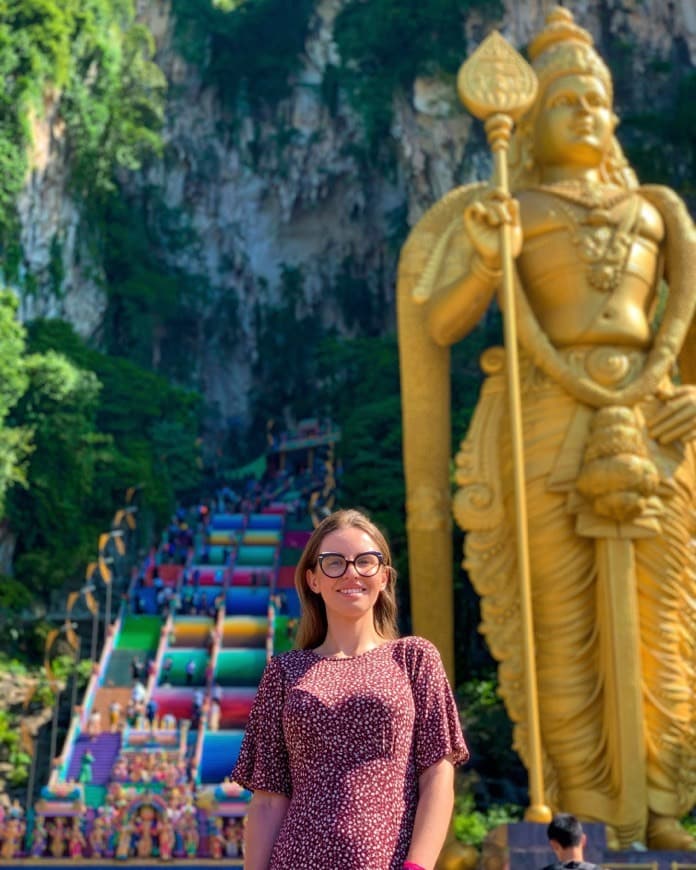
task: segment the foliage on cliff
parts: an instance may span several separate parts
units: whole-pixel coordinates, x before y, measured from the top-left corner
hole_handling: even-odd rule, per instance
[[[0,454],[2,458],[0,465],[0,515],[4,506],[7,490],[14,484],[26,484],[26,460],[31,448],[30,430],[21,425],[12,425],[11,416],[13,410],[27,389],[29,380],[23,358],[25,346],[25,330],[16,320],[17,300],[11,293],[4,291],[0,293]]]
[[[158,523],[164,522],[177,495],[197,490],[200,480],[198,429],[200,397],[169,385],[165,380],[121,358],[111,357],[88,348],[64,321],[33,322],[27,335],[15,318],[14,296],[5,294],[0,307],[0,368],[5,375],[0,396],[1,440],[6,446],[0,488],[3,494],[10,483],[20,481],[7,492],[4,519],[17,541],[13,577],[3,577],[1,599],[5,613],[19,610],[37,596],[43,598],[82,574],[85,564],[95,557],[97,535],[110,525],[115,506],[120,506],[126,487],[135,484],[143,485],[149,510],[154,511]],[[9,447],[19,444],[14,457]]]
[[[477,11],[485,14],[487,20],[493,21],[503,11],[499,0],[430,0],[426,4],[420,0],[372,0],[368,3],[350,0],[336,20],[335,37],[341,60],[340,67],[327,70],[327,85],[333,77],[337,86],[345,90],[364,122],[367,142],[373,152],[389,141],[393,97],[397,92],[408,93],[418,75],[438,75],[453,78],[464,59],[463,53],[466,42],[465,24],[469,13]]]
[[[0,0],[0,76],[4,84],[0,96],[0,232],[5,246],[5,273],[12,271],[7,249],[17,243],[7,231],[14,223],[16,199],[31,167],[32,126],[37,118],[49,117],[57,137],[64,131],[66,159],[73,171],[74,181],[83,196],[93,197],[113,188],[113,176],[120,168],[139,169],[145,156],[161,146],[157,130],[162,118],[162,99],[165,83],[161,70],[152,63],[153,43],[148,30],[136,23],[133,0]]]
[[[133,363],[87,348],[66,324],[33,324],[28,337],[16,320],[16,304],[8,294],[0,306],[0,363],[4,381],[0,394],[0,442],[3,448],[0,488],[4,529],[16,542],[13,578],[3,577],[3,604],[11,610],[24,605],[32,594],[42,594],[75,578],[93,556],[97,533],[106,527],[126,487],[138,482],[146,487],[148,507],[162,519],[179,493],[198,485],[198,399]],[[4,86],[0,95],[0,253],[4,278],[26,294],[36,291],[37,281],[24,259],[17,218],[17,199],[31,169],[43,159],[33,139],[43,124],[64,162],[75,199],[90,217],[84,224],[93,245],[109,243],[110,218],[121,199],[123,174],[140,169],[147,157],[161,154],[165,77],[153,60],[154,41],[148,30],[137,21],[134,0],[0,0],[0,69]],[[49,267],[52,293],[60,297],[63,274],[61,245],[54,239]],[[125,245],[106,244],[110,255],[136,264],[137,252],[132,234]],[[152,304],[166,309],[161,293]],[[150,353],[140,357],[146,365],[151,363]]]
[[[273,103],[287,95],[292,85],[292,74],[300,68],[310,16],[315,6],[315,0],[224,0],[218,3],[211,0],[172,0],[177,26],[177,45],[183,56],[200,68],[203,82],[216,88],[225,106],[232,107],[239,105],[243,112],[259,108],[262,103]]]

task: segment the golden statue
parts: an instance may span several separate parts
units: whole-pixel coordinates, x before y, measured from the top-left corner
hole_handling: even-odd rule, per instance
[[[482,600],[482,630],[499,665],[500,690],[515,728],[515,745],[531,775],[543,784],[535,803],[608,824],[611,843],[624,846],[638,840],[656,849],[694,849],[696,843],[678,823],[696,802],[696,387],[696,232],[683,202],[666,187],[639,186],[616,139],[611,75],[585,32],[565,9],[555,8],[529,50],[538,90],[505,146],[505,168],[514,200],[501,185],[472,184],[452,191],[424,215],[407,240],[399,265],[399,316],[409,548],[414,629],[438,643],[451,669],[451,511],[466,533],[465,566]],[[485,380],[470,428],[454,460],[456,490],[452,504],[450,480],[449,347],[472,330],[505,280],[504,236],[511,255],[510,288],[515,347],[489,349],[481,357]],[[493,102],[519,79],[514,66],[495,43]],[[504,369],[519,356],[515,380],[521,399],[519,436],[507,402],[514,391]],[[515,498],[516,472],[524,482],[521,506]],[[519,582],[527,561],[529,589]],[[514,467],[518,446],[523,468]],[[541,751],[534,756],[535,731]]]

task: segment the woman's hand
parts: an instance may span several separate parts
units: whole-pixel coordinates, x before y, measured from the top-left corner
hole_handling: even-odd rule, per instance
[[[515,258],[520,252],[522,244],[522,231],[520,222],[518,201],[499,189],[489,189],[482,198],[465,209],[463,218],[466,231],[475,249],[485,266],[493,270],[501,269],[500,227],[507,223],[511,228],[512,253]]]
[[[659,391],[658,396],[663,402],[662,407],[648,419],[648,429],[651,436],[662,444],[668,444],[679,439],[687,441],[696,439],[696,386],[690,385],[681,385],[667,391]]]

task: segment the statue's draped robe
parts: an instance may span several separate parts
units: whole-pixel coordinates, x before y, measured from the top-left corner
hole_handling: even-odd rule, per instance
[[[577,402],[527,360],[522,361],[523,422],[529,541],[540,722],[548,803],[587,818],[619,819],[626,838],[641,838],[640,819],[626,818],[624,807],[615,806],[624,771],[616,769],[615,724],[605,704],[604,684],[607,661],[631,651],[607,650],[602,628],[608,614],[602,612],[597,566],[596,538],[578,534],[578,515],[586,506],[574,487],[594,410]],[[650,454],[662,476],[659,522],[630,540],[634,550],[641,661],[648,809],[679,819],[696,801],[696,444],[660,446],[647,438]],[[500,689],[516,727],[516,749],[527,758],[527,741],[518,582],[515,558],[511,454],[505,381],[503,372],[489,375],[460,457],[458,474],[463,487],[455,498],[455,514],[466,530],[466,566],[482,602],[482,629],[500,666]],[[639,418],[651,415],[660,401],[650,396],[636,408]],[[478,506],[482,490],[498,503],[482,513]]]

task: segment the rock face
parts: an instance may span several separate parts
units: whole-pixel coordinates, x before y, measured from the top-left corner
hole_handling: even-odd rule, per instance
[[[57,113],[56,100],[47,97],[43,118],[34,117],[31,124],[33,145],[30,157],[30,174],[18,202],[21,225],[20,241],[24,254],[22,278],[30,274],[34,280],[30,284],[33,290],[20,293],[20,317],[25,321],[40,317],[58,317],[70,321],[83,336],[92,336],[100,326],[105,307],[101,266],[89,252],[81,229],[82,217],[80,207],[69,195],[63,124]]]
[[[253,363],[259,353],[254,307],[279,305],[283,291],[282,270],[297,267],[302,273],[302,305],[318,314],[324,326],[345,333],[357,328],[347,318],[334,289],[341,270],[368,287],[379,308],[385,330],[393,326],[395,266],[404,230],[432,203],[455,185],[488,175],[490,164],[482,134],[458,104],[452,84],[436,77],[417,79],[410,94],[395,94],[392,131],[395,159],[389,170],[366,163],[357,153],[364,136],[360,119],[343,97],[331,112],[322,95],[321,85],[327,65],[340,61],[333,37],[334,20],[348,0],[317,0],[301,70],[293,82],[291,96],[261,117],[238,117],[230,124],[230,110],[173,48],[173,17],[168,0],[139,0],[139,15],[155,35],[158,61],[171,84],[165,133],[165,158],[129,183],[158,188],[166,206],[183,216],[192,233],[192,244],[160,251],[166,262],[189,274],[203,276],[212,292],[200,304],[200,316],[209,326],[199,336],[195,369],[208,399],[218,404],[222,419],[247,417],[253,382]],[[105,306],[101,264],[83,248],[80,207],[67,194],[60,123],[49,105],[45,119],[35,124],[34,167],[20,202],[26,265],[36,278],[36,290],[22,299],[21,316],[53,315],[68,318],[84,336],[97,334]],[[670,64],[672,81],[692,71],[696,60],[696,6],[689,0],[577,0],[570,5],[578,21],[591,31],[612,68],[622,64],[619,114],[647,99],[665,99],[653,86],[655,60]],[[498,28],[519,47],[539,29],[552,4],[543,0],[505,0],[506,13]],[[465,22],[462,58],[476,45],[487,26],[473,13]],[[234,298],[234,339],[216,333],[216,310]],[[60,261],[61,286],[55,287],[56,259]]]

